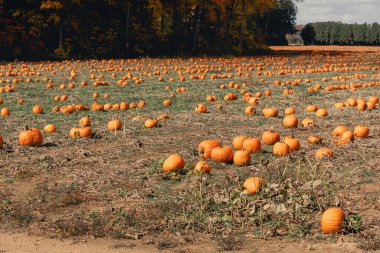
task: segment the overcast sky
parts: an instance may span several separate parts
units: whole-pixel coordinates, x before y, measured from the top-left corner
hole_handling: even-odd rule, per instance
[[[371,23],[376,22],[380,23],[380,0],[304,0],[303,2],[297,3],[298,11],[297,24],[306,24],[311,22],[326,21],[340,21],[346,23],[365,23],[363,22]]]

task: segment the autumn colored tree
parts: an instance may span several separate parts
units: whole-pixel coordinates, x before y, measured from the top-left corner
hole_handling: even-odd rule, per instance
[[[289,29],[289,20],[280,23],[275,17],[280,16],[286,19],[293,18],[286,14],[287,8],[278,8],[279,3],[294,3],[290,0],[136,0],[0,0],[0,57],[7,59],[52,59],[110,57],[136,57],[142,55],[156,56],[169,55],[238,54],[247,54],[263,47],[267,37],[277,33],[274,29],[280,29],[282,34]],[[264,17],[270,25],[265,30],[258,22],[258,17]],[[276,9],[275,14],[269,15],[271,9]]]

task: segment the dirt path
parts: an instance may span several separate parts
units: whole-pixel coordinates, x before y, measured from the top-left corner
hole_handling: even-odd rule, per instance
[[[23,233],[18,233],[0,232],[0,252],[3,253],[90,253],[101,253],[105,252],[114,253],[131,252],[129,253],[152,252],[215,252],[219,251],[215,246],[213,242],[187,245],[182,245],[174,248],[166,249],[159,249],[156,245],[145,242],[141,240],[127,240],[95,239],[85,238],[87,239],[53,239],[45,237],[30,235]],[[365,252],[357,249],[355,245],[351,243],[347,243],[343,242],[331,244],[298,244],[293,242],[274,240],[268,240],[254,239],[244,245],[241,250],[233,252],[290,252],[294,253],[309,252],[321,253],[324,252],[348,253],[359,252]]]

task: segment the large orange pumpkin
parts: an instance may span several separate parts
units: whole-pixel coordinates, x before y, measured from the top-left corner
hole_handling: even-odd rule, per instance
[[[36,128],[30,128],[26,127],[25,130],[21,131],[20,135],[19,136],[19,144],[23,146],[32,146],[32,147],[41,145],[43,141],[43,137],[40,131]]]

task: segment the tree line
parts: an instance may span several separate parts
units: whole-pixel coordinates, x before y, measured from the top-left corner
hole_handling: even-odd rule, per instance
[[[297,10],[293,0],[140,0],[20,0],[0,0],[0,59],[27,59],[60,58],[125,57],[134,57],[142,55],[156,56],[218,54],[246,54],[262,48],[264,44],[285,44],[285,34],[292,31],[295,23]]]
[[[378,23],[368,24],[367,23],[361,24],[349,24],[338,22],[319,22],[307,24],[301,32],[301,35],[305,45],[310,45],[312,44],[317,45],[380,45],[380,26]]]

